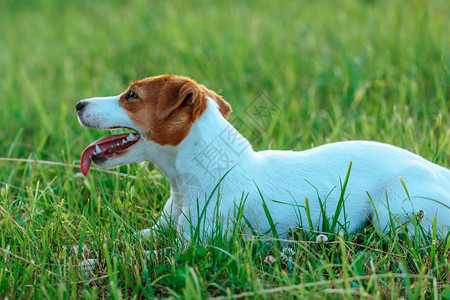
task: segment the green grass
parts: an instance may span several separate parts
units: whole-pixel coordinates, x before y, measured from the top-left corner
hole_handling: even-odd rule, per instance
[[[275,243],[245,241],[239,234],[229,241],[218,238],[206,247],[195,244],[168,257],[154,257],[148,261],[144,251],[177,245],[174,232],[163,233],[151,242],[137,240],[132,233],[153,225],[169,193],[168,182],[152,164],[123,166],[110,173],[97,169],[84,179],[77,165],[83,147],[104,133],[79,126],[74,107],[77,99],[118,94],[133,80],[164,73],[187,75],[220,93],[234,108],[233,116],[245,124],[241,131],[252,130],[262,136],[253,142],[255,149],[305,149],[328,142],[359,139],[376,140],[406,148],[440,165],[450,167],[450,119],[448,45],[448,5],[446,1],[354,0],[291,1],[223,1],[219,3],[195,1],[46,1],[3,0],[0,6],[0,298],[106,298],[155,297],[196,298],[240,295],[250,298],[306,297],[311,298],[450,298],[450,238],[424,237],[413,241],[396,233],[385,241],[370,227],[355,235],[336,236],[324,244],[301,238],[290,245],[296,253],[291,260],[283,258]],[[263,90],[280,108],[261,130],[243,110]],[[79,268],[84,256],[104,260],[89,277]],[[83,254],[65,247],[87,245]],[[272,264],[264,262],[270,254],[277,261]],[[54,165],[31,160],[59,162]]]

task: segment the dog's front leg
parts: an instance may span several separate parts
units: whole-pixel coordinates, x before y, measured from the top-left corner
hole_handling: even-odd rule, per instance
[[[143,237],[150,238],[153,231],[163,230],[167,229],[171,225],[176,224],[181,212],[180,208],[174,203],[174,199],[171,195],[165,205],[162,213],[156,224],[150,229],[144,229],[138,233]]]
[[[191,207],[188,208],[183,208],[178,220],[178,224],[177,229],[181,234],[184,240],[185,244],[189,243],[202,244],[206,245],[216,232],[221,232],[221,230],[217,230],[223,222],[217,214],[216,215],[217,211],[213,207],[203,210],[205,211],[200,211],[200,215],[198,214],[199,210],[196,208],[192,209]]]

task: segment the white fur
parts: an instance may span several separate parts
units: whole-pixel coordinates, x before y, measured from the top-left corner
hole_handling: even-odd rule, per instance
[[[350,162],[352,167],[345,195],[345,213],[340,213],[339,222],[346,225],[350,232],[356,232],[370,218],[381,232],[388,227],[391,217],[405,223],[418,213],[425,213],[421,224],[426,228],[430,228],[436,215],[438,231],[445,234],[450,227],[450,170],[432,163],[415,154],[387,144],[365,141],[338,142],[299,152],[289,151],[267,151],[255,152],[247,141],[220,113],[216,103],[208,98],[208,108],[192,127],[187,137],[176,147],[158,145],[143,138],[127,154],[102,164],[108,167],[126,163],[148,160],[156,163],[169,179],[171,184],[171,195],[164,208],[164,212],[184,234],[186,238],[190,238],[190,222],[197,225],[198,211],[202,211],[206,201],[222,177],[219,197],[215,191],[205,216],[207,220],[213,220],[216,200],[218,200],[220,218],[224,223],[242,199],[246,198],[244,214],[258,232],[268,232],[270,226],[263,208],[263,197],[281,237],[292,227],[310,228],[304,206],[307,197],[314,229],[318,228],[322,221],[319,197],[326,207],[327,218],[333,217]],[[103,100],[96,98],[85,100],[90,102],[80,122],[86,125],[96,124],[100,128],[115,126],[125,126],[140,131],[130,120],[124,110],[117,105],[117,96]],[[156,226],[163,227],[167,225],[167,218],[160,218]],[[201,228],[203,234],[211,229],[207,225]],[[143,230],[144,235],[150,234],[150,230]],[[408,194],[402,184],[400,176],[406,186]]]
[[[123,127],[129,127],[134,129],[135,125],[131,121],[123,109],[119,105],[120,94],[116,96],[106,97],[98,97],[87,99],[80,101],[83,102],[88,103],[88,108],[83,110],[79,115],[79,120],[81,124],[89,127],[98,128],[109,128],[118,126]]]

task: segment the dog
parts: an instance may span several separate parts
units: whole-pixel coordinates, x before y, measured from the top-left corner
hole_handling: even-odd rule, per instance
[[[406,150],[387,144],[369,141],[348,141],[327,144],[304,151],[253,151],[251,144],[226,120],[231,111],[230,104],[213,91],[187,77],[171,75],[161,75],[140,80],[131,84],[126,91],[117,96],[85,99],[78,102],[76,106],[79,122],[84,126],[101,129],[129,128],[131,133],[108,136],[93,142],[83,152],[81,158],[81,171],[86,177],[92,161],[99,166],[110,168],[118,165],[148,161],[154,162],[169,179],[171,186],[170,196],[165,205],[163,213],[154,228],[141,231],[142,236],[149,236],[153,229],[167,228],[171,223],[189,241],[194,228],[204,236],[211,233],[213,226],[208,224],[218,218],[226,224],[236,207],[242,206],[245,219],[256,232],[272,234],[275,229],[279,237],[298,227],[308,230],[321,230],[325,217],[352,233],[357,232],[370,220],[380,232],[401,224],[412,234],[414,230],[412,220],[417,219],[425,229],[430,230],[435,222],[439,234],[447,234],[450,226],[450,170],[430,162]],[[207,222],[198,222],[204,218]]]

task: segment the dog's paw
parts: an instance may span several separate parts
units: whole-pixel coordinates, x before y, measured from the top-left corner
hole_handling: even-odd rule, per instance
[[[97,268],[98,268],[100,261],[99,263],[98,259],[84,259],[81,263],[81,269],[83,270],[86,277],[90,278],[94,277],[96,267]]]
[[[160,260],[162,259],[169,260],[169,257],[171,257],[175,255],[175,252],[173,248],[169,247],[166,248],[158,250],[152,250],[144,251],[144,252],[146,256],[147,260]]]
[[[146,229],[142,230],[133,235],[135,239],[136,238],[139,239],[139,238],[145,240],[151,240],[153,236],[153,230],[151,229]]]
[[[150,260],[151,258],[156,256],[157,258],[158,256],[160,252],[161,251],[155,250],[151,251],[144,251],[144,252],[146,256],[147,260]]]
[[[150,229],[143,229],[145,230],[141,230],[139,233],[140,237],[151,238],[152,234],[152,230]]]

